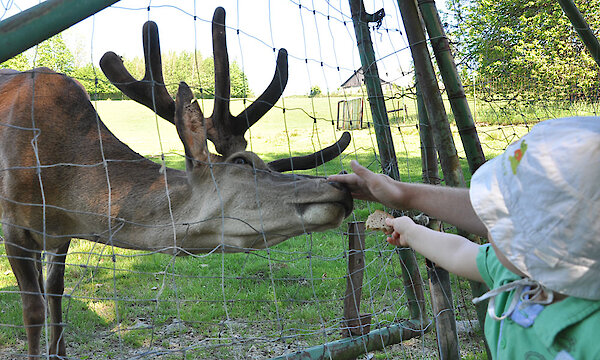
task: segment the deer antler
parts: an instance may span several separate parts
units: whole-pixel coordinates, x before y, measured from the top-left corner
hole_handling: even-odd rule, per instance
[[[145,66],[145,74],[143,79],[139,81],[135,80],[127,70],[124,65],[122,60],[118,55],[111,51],[104,54],[100,61],[100,67],[111,83],[133,100],[142,104],[153,110],[156,114],[174,124],[175,104],[164,83],[162,71],[162,65],[157,24],[151,21],[147,21],[143,27],[143,42]]]
[[[245,149],[247,145],[244,135],[247,130],[271,109],[281,96],[288,82],[288,73],[287,50],[280,49],[277,56],[275,73],[271,82],[262,94],[239,115],[233,116],[230,112],[230,78],[228,54],[226,45],[225,10],[219,6],[215,11],[212,21],[212,30],[215,76],[215,94],[213,114],[208,118],[204,118],[199,108],[192,110],[202,117],[207,138],[213,142],[217,151],[225,157]],[[176,125],[179,131],[183,130],[181,123],[175,119],[176,103],[166,89],[163,78],[157,25],[150,21],[143,26],[143,40],[146,71],[143,79],[138,81],[134,79],[124,66],[120,57],[113,52],[107,52],[100,61],[100,66],[109,80],[127,96],[155,111],[158,115]],[[269,164],[273,170],[282,172],[294,169],[308,169],[313,168],[338,156],[349,144],[349,134],[345,133],[336,144],[311,155],[278,160]],[[190,149],[186,148],[190,142],[190,135],[179,133],[186,149],[186,155],[190,156]],[[186,84],[183,90],[190,93],[178,98],[187,98],[192,94]],[[180,113],[185,110],[181,105]],[[204,135],[199,135],[204,141]]]
[[[346,148],[349,144],[351,139],[349,132],[345,131],[338,141],[332,145],[319,151],[309,155],[297,157],[293,157],[275,160],[268,163],[268,166],[275,171],[282,172],[294,170],[305,170],[314,168],[339,156]]]
[[[228,54],[226,44],[225,17],[225,10],[219,6],[215,11],[212,21],[212,30],[215,76],[215,96],[213,114],[208,120],[216,130],[219,135],[215,136],[209,132],[209,138],[215,145],[216,150],[225,156],[245,149],[247,145],[244,135],[248,128],[258,121],[267,111],[271,109],[281,96],[288,80],[287,61],[287,51],[283,49],[279,50],[276,65],[276,70],[272,80],[267,88],[258,99],[237,116],[233,116],[230,112],[230,75]]]

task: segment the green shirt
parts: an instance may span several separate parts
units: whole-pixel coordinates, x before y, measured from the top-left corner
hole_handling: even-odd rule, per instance
[[[595,301],[572,297],[568,297],[560,301],[542,307],[538,304],[540,311],[537,315],[530,316],[533,324],[524,326],[516,322],[514,316],[509,316],[504,320],[496,321],[487,314],[484,332],[494,359],[536,359],[575,359],[579,360],[600,359],[600,301]],[[511,272],[500,263],[492,247],[488,245],[482,245],[477,256],[477,265],[482,277],[491,290],[520,278],[519,276]],[[509,308],[515,290],[496,295],[495,306],[496,315],[500,316]]]

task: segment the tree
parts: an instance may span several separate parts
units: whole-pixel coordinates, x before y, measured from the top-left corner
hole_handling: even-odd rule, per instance
[[[89,63],[85,65],[77,68],[71,73],[71,76],[78,80],[85,88],[92,99],[105,99],[111,97],[116,97],[120,92],[115,86],[110,83],[102,71],[98,68]]]
[[[235,60],[230,66],[231,97],[236,98],[245,98],[253,96],[253,95],[249,88],[248,84],[248,80],[246,76]]]
[[[199,52],[195,53],[190,51],[182,51],[178,53],[170,51],[167,54],[163,55],[162,61],[163,69],[163,76],[169,93],[175,96],[179,83],[183,81],[187,83],[191,86],[195,86],[198,82],[198,73],[196,70],[196,60],[200,62],[202,61],[202,57]]]
[[[548,98],[585,97],[598,92],[600,71],[578,37],[573,27],[555,0],[532,0],[528,1],[502,0],[472,0],[463,4],[456,0],[450,0],[449,8],[459,10],[455,30],[450,32],[453,38],[458,57],[463,59],[463,63],[469,69],[475,69],[480,83],[487,83],[491,94],[537,96]],[[596,0],[578,0],[577,4],[592,29],[600,29],[600,3]]]
[[[37,67],[45,66],[55,71],[69,75],[72,73],[75,68],[75,58],[67,47],[60,33],[39,44],[36,49],[33,57],[34,61],[34,66]]]
[[[214,63],[213,58],[202,58],[201,54],[187,51],[176,52],[170,51],[162,56],[162,68],[164,81],[168,91],[173,97],[177,92],[178,86],[181,81],[185,82],[190,86],[197,97],[210,98],[214,98]],[[230,66],[230,75],[231,97],[251,97],[252,93],[249,88],[247,78],[235,60]],[[144,59],[137,57],[130,60],[126,59],[124,61],[126,67],[136,79],[142,78],[145,70]]]
[[[309,93],[309,97],[312,97],[319,96],[322,92],[320,88],[321,87],[314,85],[316,86],[312,86]]]
[[[9,68],[20,71],[28,70],[34,67],[47,67],[55,71],[70,75],[76,69],[75,58],[63,40],[62,34],[58,34],[51,38],[26,51],[19,54],[1,64],[0,68]]]
[[[207,98],[214,98],[214,93],[215,89],[214,84],[215,84],[214,69],[214,58],[205,58],[199,65],[199,83],[200,89],[194,89],[198,91],[197,96]]]
[[[5,69],[11,69],[19,71],[24,71],[30,69],[31,67],[30,63],[28,59],[24,53],[21,53],[17,55],[1,64],[0,63],[0,68]]]
[[[206,58],[203,60],[198,56],[198,68],[196,71],[195,59],[186,60],[189,65],[190,69],[188,73],[188,77],[183,80],[192,86],[196,84],[200,86],[193,89],[197,97],[214,98],[215,93],[214,62],[214,58]],[[230,65],[230,89],[232,98],[239,98],[250,97],[253,95],[249,87],[247,78],[235,60]]]

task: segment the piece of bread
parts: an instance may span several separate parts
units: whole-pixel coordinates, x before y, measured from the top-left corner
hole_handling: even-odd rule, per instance
[[[390,226],[386,225],[385,220],[387,218],[393,218],[393,216],[383,211],[379,210],[374,210],[376,211],[369,215],[366,221],[365,226],[366,224],[366,229],[370,230],[374,230],[386,232],[390,232],[394,229]]]

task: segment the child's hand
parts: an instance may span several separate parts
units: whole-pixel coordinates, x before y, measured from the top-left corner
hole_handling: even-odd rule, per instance
[[[390,218],[386,219],[386,224],[393,227],[394,231],[387,235],[391,235],[387,239],[388,242],[393,245],[403,247],[410,247],[410,231],[416,226],[417,226],[411,218],[406,216],[402,216],[394,219]]]
[[[460,276],[463,276],[476,281],[483,282],[483,278],[479,272],[476,261],[480,246],[463,237],[458,235],[435,231],[424,226],[415,224],[411,218],[404,216],[393,219],[386,219],[386,224],[394,228],[387,240],[390,244],[402,247],[409,247],[427,258],[441,267]]]

